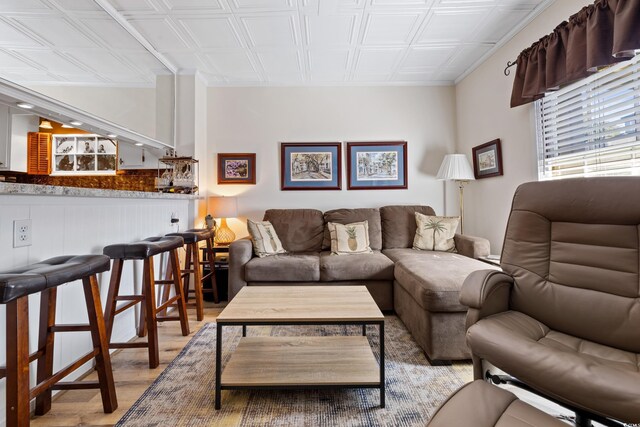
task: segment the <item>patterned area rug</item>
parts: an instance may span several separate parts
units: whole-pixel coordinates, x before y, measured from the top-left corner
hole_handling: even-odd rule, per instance
[[[120,420],[118,426],[302,426],[423,426],[444,399],[463,384],[472,379],[471,363],[456,363],[449,367],[430,366],[422,351],[397,316],[386,316],[385,337],[386,355],[386,409],[379,408],[379,393],[378,389],[278,391],[252,391],[224,390],[222,396],[222,410],[214,410],[215,370],[215,323],[207,324],[196,334],[176,358]],[[358,335],[362,329],[357,326],[263,326],[248,328],[248,336],[342,335]],[[225,327],[223,346],[223,365],[228,361],[241,336],[241,327]],[[377,359],[379,349],[377,328],[368,327],[368,337]]]

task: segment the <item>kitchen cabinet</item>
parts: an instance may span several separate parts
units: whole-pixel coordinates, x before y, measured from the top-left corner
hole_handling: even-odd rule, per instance
[[[13,109],[7,106],[0,105],[0,170],[18,172],[27,172],[27,134],[30,132],[37,132],[39,123],[38,116],[31,114],[26,114],[21,110]]]
[[[137,146],[125,143],[119,143],[118,146],[118,169],[140,169],[144,167],[145,159],[145,153],[143,149]]]

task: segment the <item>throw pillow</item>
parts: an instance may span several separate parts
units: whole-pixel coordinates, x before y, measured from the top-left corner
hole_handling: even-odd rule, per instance
[[[347,224],[329,222],[327,226],[330,234],[331,242],[331,250],[332,254],[337,255],[372,253],[370,246],[369,238],[368,221],[364,221]]]
[[[247,227],[254,247],[254,251],[257,256],[262,258],[263,257],[279,254],[286,253],[286,251],[283,247],[272,224],[268,221],[263,221],[255,222],[251,220],[248,220]]]
[[[459,222],[459,217],[450,217],[432,216],[426,215],[416,212],[415,215],[417,228],[413,245],[413,249],[423,250],[453,252],[457,252],[455,246],[454,238]]]

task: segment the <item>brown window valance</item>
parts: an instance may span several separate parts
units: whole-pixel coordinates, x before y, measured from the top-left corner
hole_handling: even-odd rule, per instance
[[[597,0],[594,4],[587,6],[556,27],[552,33],[545,36],[528,48],[521,52],[516,61],[517,65],[511,100],[511,107],[522,105],[542,98],[546,92],[586,77],[601,68],[634,56],[640,48],[640,0]]]

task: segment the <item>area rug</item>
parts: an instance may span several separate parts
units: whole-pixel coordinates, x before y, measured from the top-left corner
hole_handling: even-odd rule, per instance
[[[385,336],[386,408],[379,408],[379,391],[375,389],[265,391],[225,390],[222,395],[222,410],[214,410],[215,370],[215,348],[216,328],[214,323],[207,324],[197,333],[175,359],[118,422],[117,426],[352,426],[424,426],[441,402],[460,386],[472,379],[471,363],[455,363],[451,366],[431,366],[420,348],[397,316],[386,316]],[[342,335],[362,333],[359,326],[261,326],[248,328],[248,336]],[[241,327],[225,327],[223,345],[223,365],[228,361],[241,336]],[[368,337],[377,359],[379,349],[377,328],[368,327]]]

